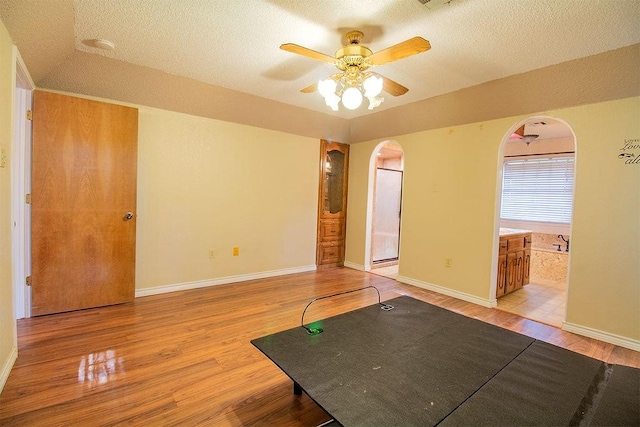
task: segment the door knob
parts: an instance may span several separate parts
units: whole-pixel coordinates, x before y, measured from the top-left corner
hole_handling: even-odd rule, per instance
[[[126,221],[130,220],[134,218],[134,213],[132,212],[127,212],[124,216],[123,220],[124,219]]]

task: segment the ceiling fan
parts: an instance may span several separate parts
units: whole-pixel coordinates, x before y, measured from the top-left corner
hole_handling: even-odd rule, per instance
[[[521,140],[521,141],[526,143],[527,146],[532,142],[538,138],[540,136],[537,134],[525,134],[525,124],[524,124],[516,130],[509,138],[510,139],[516,139]]]
[[[384,99],[378,96],[382,90],[394,96],[399,96],[404,94],[409,90],[400,84],[379,74],[367,70],[372,67],[385,64],[429,50],[431,47],[430,42],[421,37],[415,37],[374,53],[367,47],[359,43],[364,35],[361,31],[353,30],[346,33],[348,44],[337,50],[334,56],[327,55],[299,45],[289,43],[279,46],[283,50],[313,59],[333,64],[340,72],[333,75],[326,79],[302,89],[302,93],[310,93],[318,90],[324,97],[326,102],[332,109],[337,110],[340,99],[346,108],[355,109],[361,104],[363,95],[370,100],[369,110],[379,106]]]

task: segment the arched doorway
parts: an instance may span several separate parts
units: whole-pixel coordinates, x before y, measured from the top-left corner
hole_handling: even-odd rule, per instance
[[[549,117],[532,117],[516,124],[502,142],[500,150],[501,161],[498,171],[499,190],[497,194],[497,234],[498,248],[495,279],[491,294],[496,296],[498,308],[521,316],[560,328],[566,317],[566,298],[568,287],[571,228],[574,190],[573,186],[576,154],[576,138],[570,126],[564,121]]]
[[[374,273],[393,278],[397,278],[400,249],[400,225],[404,160],[404,154],[400,145],[389,140],[378,145],[372,154],[370,165],[370,176],[372,184],[372,197],[370,198],[369,211],[371,218],[371,226],[369,231],[370,241],[370,252],[366,259]]]

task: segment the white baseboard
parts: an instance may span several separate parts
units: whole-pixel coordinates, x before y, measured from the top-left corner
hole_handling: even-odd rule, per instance
[[[636,340],[599,330],[567,322],[563,322],[562,329],[563,330],[599,340],[636,351],[640,351],[640,341]]]
[[[3,388],[16,361],[18,356],[18,350],[16,346],[14,346],[11,351],[7,359],[2,367],[0,374],[0,393],[3,389]]]
[[[403,283],[415,286],[449,296],[489,308],[495,307],[497,304],[496,300],[485,299],[477,297],[477,296],[454,290],[418,280],[403,276],[398,276],[396,280]]]
[[[166,285],[149,288],[137,289],[135,292],[135,297],[141,297],[172,292],[212,286],[246,281],[264,278],[307,272],[316,270],[315,264],[306,266],[261,272],[234,276],[228,276],[220,278],[174,284]]]
[[[344,267],[345,267],[353,269],[360,271],[366,271],[364,265],[354,263],[347,261],[344,262]]]

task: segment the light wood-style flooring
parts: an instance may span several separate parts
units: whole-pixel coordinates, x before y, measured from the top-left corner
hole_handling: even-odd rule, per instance
[[[0,396],[0,425],[14,426],[121,425],[157,426],[192,425],[230,426],[271,425],[284,426],[319,425],[329,419],[307,396],[293,396],[291,381],[271,362],[249,343],[252,339],[300,325],[302,309],[315,297],[371,285],[379,288],[383,301],[401,295],[408,295],[468,316],[537,338],[607,362],[640,367],[640,353],[573,334],[502,311],[486,308],[411,286],[377,275],[344,268],[339,268],[138,298],[134,303],[20,320],[18,324],[19,357]],[[369,289],[315,302],[304,317],[306,323],[378,302],[376,290]]]

